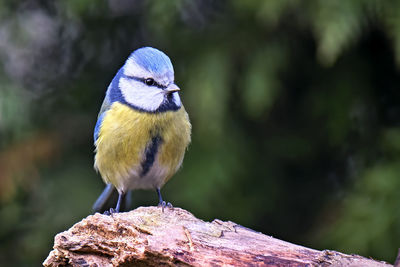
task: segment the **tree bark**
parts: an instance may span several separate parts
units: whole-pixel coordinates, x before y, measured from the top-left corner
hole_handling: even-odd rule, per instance
[[[166,208],[163,213],[162,208],[154,207],[140,207],[130,212],[114,214],[110,216],[99,214],[89,216],[76,224],[66,231],[56,235],[53,250],[44,262],[43,266],[383,266],[393,266],[386,263],[354,255],[348,255],[328,250],[320,251],[282,241],[244,227],[229,221],[225,222],[217,219],[212,222],[205,222],[195,217],[187,211],[179,208],[170,209]]]

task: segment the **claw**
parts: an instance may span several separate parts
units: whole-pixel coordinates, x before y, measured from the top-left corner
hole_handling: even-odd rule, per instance
[[[162,208],[162,212],[164,212],[164,210],[166,207],[170,209],[173,209],[173,205],[169,202],[161,201],[160,203],[159,201],[158,207],[161,207]]]
[[[164,209],[166,206],[167,205],[165,201],[161,201],[160,203],[159,201],[158,207],[161,207],[162,208],[162,212],[164,212]]]
[[[161,194],[159,187],[158,189],[157,187],[156,191],[158,195],[159,201],[158,207],[162,206],[162,212],[164,212],[164,208],[167,207],[171,209],[173,209],[173,207],[171,203],[169,201],[168,203],[163,200]]]
[[[104,211],[104,213],[103,214],[108,216],[112,215],[111,216],[115,213],[117,213],[117,212],[114,208],[110,208],[109,210]]]

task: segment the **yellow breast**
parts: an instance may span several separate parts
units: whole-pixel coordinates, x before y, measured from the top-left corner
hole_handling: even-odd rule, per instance
[[[159,113],[148,113],[137,111],[121,103],[115,102],[107,112],[100,127],[99,136],[96,142],[95,168],[98,169],[103,179],[107,183],[111,183],[120,191],[125,192],[130,189],[137,189],[141,188],[146,189],[161,187],[178,169],[182,162],[185,151],[190,141],[191,127],[188,116],[183,106],[177,111],[170,111]],[[141,176],[142,168],[142,164],[145,159],[146,151],[152,140],[156,136],[161,138],[152,168],[154,168],[144,177]]]

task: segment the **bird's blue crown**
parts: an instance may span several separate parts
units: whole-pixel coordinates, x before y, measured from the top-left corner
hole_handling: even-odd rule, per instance
[[[170,59],[166,54],[161,51],[154,48],[148,47],[144,47],[133,51],[129,58],[131,58],[139,65],[145,69],[150,72],[159,74],[171,72],[173,73],[173,66]]]

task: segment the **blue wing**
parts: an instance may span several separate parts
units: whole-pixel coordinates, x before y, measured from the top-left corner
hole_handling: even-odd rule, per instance
[[[100,130],[101,125],[107,110],[111,107],[111,102],[108,96],[108,94],[106,94],[106,96],[104,100],[99,113],[98,116],[97,122],[95,126],[94,133],[94,142],[96,142],[98,138]]]

